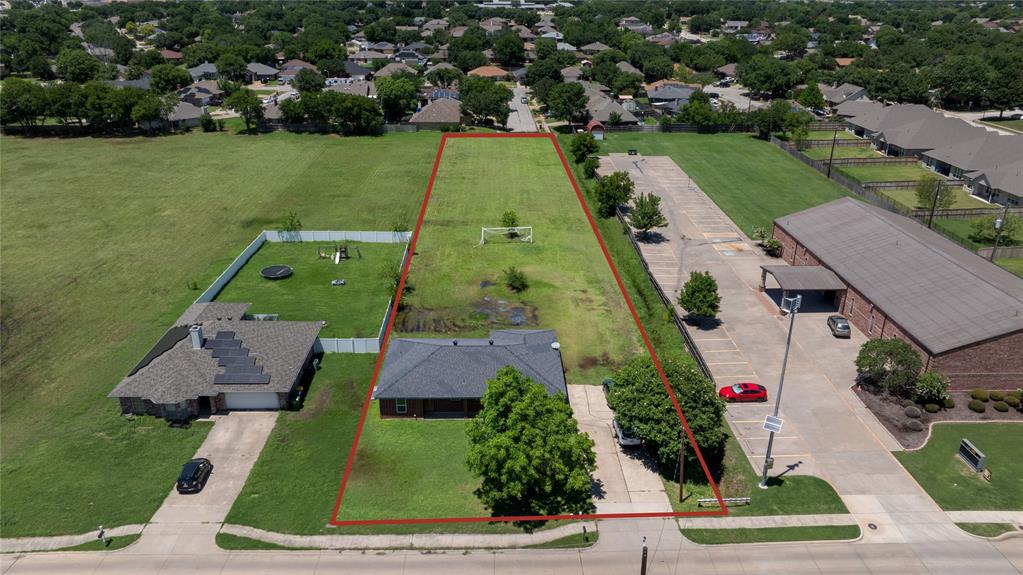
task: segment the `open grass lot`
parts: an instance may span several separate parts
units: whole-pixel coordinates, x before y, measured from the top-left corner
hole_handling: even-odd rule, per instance
[[[616,366],[642,351],[638,331],[551,142],[545,139],[451,139],[447,142],[411,266],[410,280],[416,289],[406,301],[410,306],[395,321],[400,334],[422,337],[450,336],[485,337],[491,328],[554,328],[561,343],[567,377],[570,383],[597,383]],[[533,226],[534,243],[497,241],[478,247],[481,227],[500,226],[503,212],[516,211],[520,224]],[[530,284],[526,291],[516,294],[504,285],[502,270],[515,266],[524,272]],[[516,312],[524,321],[516,324]]]
[[[897,165],[840,166],[836,166],[843,174],[860,183],[892,181],[917,181],[920,177],[934,173],[917,164],[899,164]]]
[[[722,497],[751,497],[751,505],[737,505],[729,508],[729,516],[753,516],[819,514],[841,514],[849,512],[838,495],[826,481],[814,476],[790,475],[769,479],[769,489],[761,490],[758,486],[760,478],[751,466],[734,437],[729,437],[718,483]],[[697,504],[697,499],[714,497],[713,491],[703,477],[702,469],[686,469],[688,478],[685,485],[685,501],[679,502],[678,482],[664,479],[665,489],[675,511],[692,511],[713,509],[714,507],[699,508]],[[774,470],[771,475],[776,475],[780,471]]]
[[[1023,510],[1023,460],[1019,451],[1020,441],[1023,437],[1023,425],[1011,423],[980,423],[972,424],[944,423],[933,425],[931,437],[924,448],[910,452],[895,452],[895,456],[939,505],[945,510]],[[987,466],[991,471],[993,479],[989,483],[969,468],[956,454],[961,438],[966,438],[987,456]]]
[[[1011,272],[1018,276],[1023,277],[1023,258],[1000,258],[995,260],[996,264]]]
[[[308,534],[324,533],[332,515],[341,477],[356,431],[364,400],[371,382],[376,358],[376,354],[325,354],[319,371],[314,377],[302,409],[296,412],[280,412],[276,426],[228,516],[226,522],[248,525],[273,531]]]
[[[682,529],[682,534],[694,543],[711,545],[716,544],[731,544],[802,541],[845,540],[857,539],[860,535],[860,529],[858,525],[840,525],[836,526],[810,526],[762,528],[724,529]]]
[[[870,147],[858,147],[836,147],[834,150],[834,158],[838,159],[845,158],[869,158],[880,157],[880,155]],[[819,160],[828,160],[832,152],[830,145],[825,147],[809,147],[802,150],[804,154],[812,159]]]
[[[854,197],[851,193],[771,144],[746,134],[632,133],[610,133],[602,144],[600,153],[625,152],[632,148],[647,156],[669,155],[730,218],[749,235],[755,226],[771,230],[773,219],[845,196]],[[562,138],[562,145],[566,150],[571,137]]]
[[[931,206],[924,206],[918,205],[915,191],[911,189],[904,190],[887,190],[882,193],[897,202],[911,209],[930,209]],[[989,208],[993,206],[966,192],[961,189],[956,189],[955,194],[956,201],[950,209]]]
[[[986,245],[975,241],[970,238],[973,233],[972,221],[968,219],[949,219],[935,218],[933,225],[934,229],[947,236],[958,240],[960,244],[970,249],[975,250]]]
[[[324,320],[328,323],[320,332],[321,337],[376,337],[379,333],[390,295],[390,271],[399,268],[405,244],[337,242],[347,244],[350,258],[335,265],[332,260],[320,258],[318,249],[322,247],[333,254],[333,245],[327,242],[283,243],[266,242],[217,296],[217,301],[253,303],[248,314],[277,313],[281,320],[313,321]],[[290,265],[294,271],[293,276],[278,280],[269,280],[259,275],[262,268],[274,264]],[[333,279],[345,279],[345,286],[331,286]]]
[[[808,131],[806,140],[832,140],[836,132],[831,130],[817,130],[815,131]],[[848,140],[859,139],[852,133],[841,129],[837,131],[837,139],[840,140]]]
[[[1006,119],[1000,120],[996,118],[990,118],[980,121],[983,123],[997,127],[1017,132],[1023,134],[1023,120],[1014,120]]]
[[[229,550],[250,551],[254,550],[273,551],[289,550],[293,551],[308,548],[292,548],[258,540],[222,532],[218,532],[215,537],[215,543],[219,548]]]
[[[378,405],[375,401],[370,407],[339,513],[338,520],[467,517],[488,517],[489,513],[473,492],[479,485],[479,480],[470,473],[464,463],[468,447],[468,439],[465,433],[466,419],[440,419],[418,420],[380,418]],[[508,523],[481,523],[470,523],[348,526],[331,529],[330,533],[513,533],[522,531]]]
[[[276,226],[288,211],[296,211],[307,229],[389,229],[398,222],[413,223],[423,196],[439,138],[437,134],[395,134],[371,139],[279,133],[256,136],[196,133],[155,138],[0,139],[0,167],[2,194],[2,350],[0,454],[2,533],[4,537],[82,532],[106,525],[146,522],[170,489],[181,465],[202,441],[209,426],[195,425],[189,430],[172,430],[158,420],[145,418],[131,423],[119,416],[116,402],[105,396],[200,292],[187,289],[189,281],[206,287],[260,230]]]

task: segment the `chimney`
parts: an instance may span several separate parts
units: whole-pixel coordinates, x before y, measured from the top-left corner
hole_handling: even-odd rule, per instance
[[[192,324],[189,329],[189,334],[191,343],[193,349],[203,349],[203,335],[201,325],[197,324]]]

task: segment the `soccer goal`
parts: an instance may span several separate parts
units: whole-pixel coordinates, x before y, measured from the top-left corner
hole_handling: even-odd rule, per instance
[[[481,228],[481,233],[480,240],[476,247],[489,243],[498,243],[521,242],[533,243],[533,230],[532,226],[517,226],[515,227],[485,227]]]

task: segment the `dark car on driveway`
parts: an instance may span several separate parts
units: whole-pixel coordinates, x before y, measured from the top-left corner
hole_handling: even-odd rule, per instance
[[[828,316],[827,323],[834,337],[847,338],[851,337],[851,329],[848,320],[842,315],[835,314]]]
[[[197,493],[202,490],[211,474],[213,466],[209,460],[204,458],[196,458],[187,462],[183,467],[176,484],[177,491],[182,494]]]
[[[767,402],[767,389],[760,384],[745,382],[723,387],[719,390],[719,396],[728,402]]]

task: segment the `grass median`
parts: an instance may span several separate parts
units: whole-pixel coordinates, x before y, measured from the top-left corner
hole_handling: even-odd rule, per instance
[[[857,539],[860,535],[860,529],[858,525],[837,525],[835,526],[808,526],[736,529],[682,529],[682,534],[694,543],[710,545],[725,544],[739,544],[802,541],[847,540]]]

